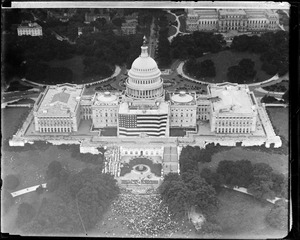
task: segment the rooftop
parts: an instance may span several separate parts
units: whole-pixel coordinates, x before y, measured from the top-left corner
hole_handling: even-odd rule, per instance
[[[114,104],[112,105],[118,104],[118,97],[116,95],[109,92],[99,92],[101,93],[96,93],[96,96],[94,104],[97,105],[101,105],[106,104],[104,105],[110,104]]]
[[[77,86],[68,84],[63,84],[61,85],[51,86],[46,90],[45,95],[37,111],[39,115],[44,114],[48,116],[49,115],[58,116],[62,116],[75,112],[76,108],[79,103],[83,90],[84,87]]]
[[[220,112],[227,113],[225,112],[234,113],[252,113],[254,108],[254,105],[247,85],[219,84],[221,85],[215,84],[217,85],[211,85],[210,87],[211,97],[219,97],[219,101],[212,101],[212,104],[215,112]]]
[[[19,26],[19,28],[41,28],[41,26],[39,24],[35,23],[33,23],[25,21],[26,22],[22,22]]]
[[[245,15],[246,13],[244,10],[240,9],[220,9],[219,11],[220,15],[226,15],[230,14],[237,15]]]
[[[168,112],[169,107],[167,103],[163,102],[160,103],[157,108],[153,108],[135,109],[130,109],[130,107],[128,103],[126,102],[124,102],[119,105],[119,114],[167,114]]]
[[[176,104],[177,102],[177,104],[188,103],[194,102],[195,104],[195,99],[193,95],[189,94],[184,91],[180,91],[178,94],[174,94],[171,98],[171,101]]]

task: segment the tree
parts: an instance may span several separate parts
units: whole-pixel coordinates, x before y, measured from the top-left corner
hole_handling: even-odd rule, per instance
[[[124,22],[124,20],[120,18],[116,18],[112,20],[112,22],[115,26],[120,27],[121,27],[123,22]]]
[[[47,184],[47,188],[49,192],[52,192],[56,190],[60,185],[60,179],[57,177],[53,177],[55,178],[50,178],[52,179],[48,180]]]
[[[228,78],[231,82],[244,83],[244,81],[248,81],[253,79],[256,74],[256,72],[254,69],[255,63],[250,59],[242,59],[239,63],[238,65],[232,66],[228,68],[227,76]]]
[[[180,217],[187,213],[192,206],[195,206],[199,208],[201,212],[206,213],[215,211],[218,205],[215,190],[200,177],[197,173],[193,172],[187,172],[182,174],[182,178],[177,174],[173,174],[168,176],[163,182],[159,188],[159,191],[164,201],[168,204],[169,208],[174,215]]]
[[[18,208],[17,219],[16,218],[16,223],[19,227],[32,220],[36,214],[36,211],[34,207],[30,204],[25,202],[26,203],[21,203]]]
[[[253,183],[249,185],[248,192],[254,195],[256,198],[261,199],[273,199],[276,195],[274,191],[272,190],[274,184],[271,177],[273,170],[268,164],[264,163],[255,163],[257,164],[253,164]]]
[[[71,196],[74,200],[78,201],[79,211],[81,215],[86,228],[89,229],[93,227],[96,223],[98,219],[102,214],[104,210],[108,207],[111,202],[119,193],[119,189],[115,179],[112,175],[108,174],[102,174],[101,168],[97,167],[93,169],[87,168],[78,173],[73,175],[68,179],[67,183],[67,187],[70,192]]]
[[[41,194],[44,192],[44,189],[42,185],[38,185],[40,186],[36,189],[36,193],[40,195]]]
[[[203,168],[200,174],[200,176],[204,179],[205,179],[206,182],[211,185],[215,188],[220,186],[223,180],[222,181],[222,176],[215,172],[213,172],[208,168]]]
[[[46,172],[46,179],[50,180],[51,179],[55,177],[59,178],[60,177],[60,173],[62,170],[62,166],[60,162],[55,160],[53,161],[49,164],[47,169]]]
[[[15,175],[9,174],[11,175],[7,175],[4,179],[3,184],[4,189],[10,190],[14,190],[19,186],[20,182],[19,178]]]

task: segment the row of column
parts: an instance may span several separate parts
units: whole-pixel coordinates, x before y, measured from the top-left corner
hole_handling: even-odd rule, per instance
[[[70,132],[72,131],[72,127],[54,127],[56,128],[50,127],[40,127],[40,132],[48,132],[46,133],[51,132]]]
[[[245,127],[247,128],[241,127],[223,128],[217,127],[216,130],[217,133],[250,133],[251,130],[250,127]]]
[[[127,88],[127,94],[134,97],[143,98],[151,98],[156,97],[161,95],[162,89],[160,88],[152,90],[136,90],[129,88]]]
[[[221,21],[220,24],[222,26],[244,26],[242,25],[246,26],[247,25],[246,23],[248,22],[244,21],[237,21],[231,20],[233,21]]]

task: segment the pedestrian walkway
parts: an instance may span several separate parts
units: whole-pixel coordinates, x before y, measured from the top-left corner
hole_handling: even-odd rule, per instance
[[[172,42],[173,38],[177,36],[179,33],[183,35],[186,35],[191,33],[186,33],[182,32],[179,30],[181,25],[180,20],[179,22],[179,17],[184,16],[182,13],[180,16],[178,16],[170,11],[171,10],[167,10],[168,13],[174,16],[175,16],[177,24],[177,26],[171,25],[176,29],[176,33],[173,35],[169,37],[168,38],[169,42]]]
[[[236,186],[232,188],[235,192],[236,191],[249,195],[253,196],[253,194],[249,193],[247,188],[242,187],[238,187]],[[276,201],[282,199],[286,202],[288,202],[288,200],[284,198],[280,198],[276,197],[273,199],[266,199],[266,201],[271,202],[269,203],[275,204]],[[229,189],[231,189],[231,188],[225,185],[222,186]]]
[[[44,184],[37,185],[30,187],[20,190],[19,190],[10,194],[14,197],[15,197],[31,192],[36,191],[37,188],[41,186],[44,188],[46,188],[47,184],[48,183],[44,183]]]
[[[110,80],[110,79],[119,75],[121,71],[121,68],[119,66],[115,66],[115,70],[113,74],[110,76],[106,78],[92,82],[83,84],[78,84],[78,86],[89,86],[105,82],[106,81]],[[51,86],[54,84],[47,85],[49,84],[42,84],[31,81],[24,78],[20,79],[24,82],[31,83],[29,84],[35,85],[41,87],[47,86]]]

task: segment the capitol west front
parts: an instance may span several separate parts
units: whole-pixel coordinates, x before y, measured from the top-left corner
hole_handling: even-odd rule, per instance
[[[84,86],[69,84],[64,84],[53,86],[49,86],[40,95],[35,103],[33,112],[34,118],[34,128],[36,132],[45,133],[69,133],[78,131],[81,119],[91,119],[93,130],[109,128],[117,128],[117,137],[170,137],[170,129],[182,128],[197,132],[197,120],[208,120],[210,124],[210,132],[218,134],[250,134],[256,130],[257,117],[258,115],[256,98],[246,85],[241,85],[229,83],[215,84],[208,85],[208,94],[196,94],[196,92],[168,92],[164,90],[162,77],[155,60],[148,55],[148,46],[144,43],[141,49],[141,54],[133,63],[126,79],[126,90],[122,92],[97,92],[93,95],[84,95]]]

